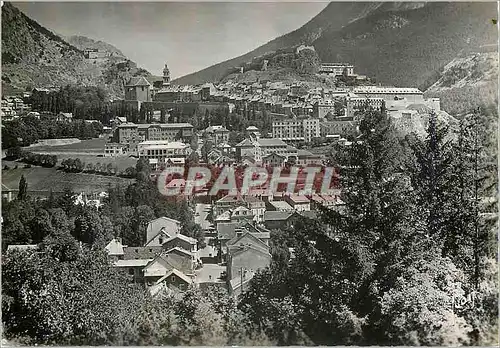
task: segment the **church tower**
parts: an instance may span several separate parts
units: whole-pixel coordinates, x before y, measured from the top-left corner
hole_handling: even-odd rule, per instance
[[[166,63],[165,66],[163,70],[163,86],[170,86],[170,72]]]

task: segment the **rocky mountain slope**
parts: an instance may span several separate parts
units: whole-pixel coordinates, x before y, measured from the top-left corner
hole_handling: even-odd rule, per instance
[[[180,84],[197,84],[209,81],[215,82],[226,76],[231,69],[251,61],[255,58],[283,49],[304,44],[310,44],[322,36],[323,33],[329,31],[338,31],[348,24],[373,13],[389,11],[400,8],[414,8],[422,5],[418,3],[393,3],[371,2],[332,2],[322,11],[310,21],[298,29],[275,39],[244,55],[220,63],[195,73],[184,76],[173,81],[173,83]]]
[[[88,38],[84,36],[76,35],[68,36],[64,37],[65,41],[66,41],[72,45],[83,51],[84,49],[89,48],[97,49],[101,51],[105,51],[110,53],[115,56],[122,57],[126,57],[120,50],[112,45],[102,41],[98,41]]]
[[[2,8],[2,89],[5,93],[11,91],[20,91],[38,86],[58,86],[68,84],[77,84],[83,86],[101,86],[106,90],[111,98],[123,97],[123,83],[133,76],[152,76],[146,70],[138,68],[135,63],[125,58],[123,54],[110,57],[104,61],[95,63],[85,59],[84,55],[81,49],[71,44],[25,15],[11,4],[6,2]],[[78,44],[94,42],[94,40],[80,38],[72,40]],[[103,48],[102,43],[96,43]]]
[[[440,78],[439,72],[460,53],[475,52],[482,46],[497,42],[498,37],[497,28],[492,22],[492,16],[496,16],[496,3],[478,2],[457,3],[445,2],[412,3],[408,2],[375,3],[335,2],[329,4],[323,11],[301,28],[272,41],[247,54],[175,80],[174,83],[197,83],[220,80],[230,68],[241,65],[268,52],[302,44],[313,44],[322,62],[344,61],[353,63],[358,73],[374,77],[376,81],[397,86],[415,86],[425,89]]]
[[[430,2],[419,8],[377,12],[351,23],[340,30],[327,30],[313,43],[322,61],[347,61],[353,63],[359,73],[373,76],[377,81],[398,86],[414,86],[423,88],[434,83],[439,77],[438,72],[461,53],[477,51],[480,46],[497,42],[498,38],[497,26],[492,25],[491,16],[495,16],[497,11],[497,3],[477,2]]]
[[[480,52],[477,52],[459,55],[440,70],[438,80],[431,85],[425,92],[425,96],[430,97],[437,97],[441,98],[442,108],[454,115],[461,116],[482,105],[498,105],[498,54],[496,45],[489,45],[486,47],[482,47]]]

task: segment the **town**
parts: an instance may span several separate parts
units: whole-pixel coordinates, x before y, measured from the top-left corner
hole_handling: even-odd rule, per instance
[[[232,31],[258,8],[259,17],[274,9],[312,8],[313,4],[235,4],[241,11],[231,22],[225,4],[191,4],[189,9],[166,2],[116,7],[95,3],[79,8],[89,23],[113,32],[123,51],[104,41],[108,37],[60,36],[39,24],[9,3],[2,6],[2,45],[2,71],[1,123],[2,131],[2,345],[200,345],[230,346],[399,345],[496,345],[498,332],[497,193],[497,100],[487,100],[493,70],[487,28],[470,30],[454,24],[451,32],[445,22],[477,24],[469,13],[491,12],[485,4],[330,3],[309,23],[242,56],[214,55],[209,46],[230,38],[212,30],[196,33],[196,49],[186,56],[188,31],[198,30],[216,18]],[[194,8],[219,14],[191,20]],[[71,30],[62,34],[78,32],[77,18],[69,16]],[[54,17],[66,20],[54,3]],[[148,17],[148,31],[136,21]],[[84,15],[87,6],[101,15]],[[442,33],[434,30],[433,23],[443,23]],[[198,71],[198,67],[222,60],[226,60]],[[166,27],[183,24],[181,32]],[[173,36],[183,44],[172,45]]]
[[[161,171],[168,167],[184,167],[195,164],[215,166],[282,168],[294,166],[324,168],[327,163],[325,154],[314,153],[313,143],[350,146],[356,138],[363,108],[369,107],[379,109],[384,105],[391,118],[410,118],[414,114],[440,111],[440,103],[438,98],[424,99],[423,93],[416,88],[403,88],[368,85],[330,89],[320,88],[306,89],[299,84],[288,84],[277,82],[206,84],[199,86],[171,86],[169,68],[165,65],[162,82],[151,85],[145,77],[133,78],[125,84],[124,100],[114,100],[112,104],[117,116],[102,128],[108,135],[102,155],[106,157],[132,157],[145,159],[151,167],[151,180],[157,180]],[[123,245],[119,238],[112,239],[106,247],[115,266],[133,275],[133,281],[146,284],[155,295],[163,291],[181,291],[191,284],[201,286],[211,283],[226,287],[231,295],[237,297],[256,271],[270,265],[269,241],[271,230],[288,228],[299,217],[315,219],[318,211],[323,208],[341,211],[343,206],[340,188],[329,185],[321,193],[299,194],[298,190],[271,193],[265,184],[244,194],[228,195],[219,199],[201,194],[208,190],[205,184],[190,198],[196,221],[205,235],[205,247],[200,249],[197,240],[180,233],[180,222],[164,216],[149,222],[145,232],[147,243],[143,245]],[[242,135],[243,139],[237,143],[229,137],[231,132],[222,124],[211,124],[205,129],[197,129],[190,123],[182,122],[191,111],[185,109],[200,110],[202,115],[213,110],[222,110],[227,114],[237,110],[252,110],[252,117]],[[2,101],[3,120],[15,118],[17,112],[30,116],[40,117],[40,113],[32,110],[19,98],[5,97]],[[354,74],[354,66],[343,63],[323,63],[319,74],[338,78],[367,79]],[[186,178],[172,178],[164,184],[166,189],[186,188]],[[36,88],[30,93],[38,101],[50,96],[50,88]],[[271,121],[267,128],[257,128],[251,121],[262,119],[266,113]],[[53,116],[55,121],[72,122],[71,112]],[[131,117],[145,115],[139,122],[130,122]]]

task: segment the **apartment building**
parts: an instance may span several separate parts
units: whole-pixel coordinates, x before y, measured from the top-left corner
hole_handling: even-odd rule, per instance
[[[335,76],[344,74],[343,73],[345,68],[347,71],[347,75],[349,76],[353,76],[354,74],[354,66],[350,64],[346,63],[322,63],[319,70],[319,73],[331,75]]]
[[[310,142],[314,138],[319,137],[320,135],[319,119],[313,118],[308,118],[304,119],[285,119],[273,121],[272,130],[273,139],[274,138],[280,139],[286,142],[292,143],[301,142]]]
[[[193,134],[193,126],[188,123],[177,123],[155,124],[137,124],[127,122],[120,125],[115,129],[112,142],[125,145],[127,152],[137,153],[137,145],[142,142],[147,141],[171,141],[180,140],[189,141]]]

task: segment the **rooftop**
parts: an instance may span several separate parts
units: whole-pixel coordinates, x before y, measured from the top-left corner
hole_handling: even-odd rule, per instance
[[[154,259],[136,259],[134,260],[119,260],[114,263],[115,266],[118,267],[145,267],[148,263],[152,261]]]
[[[264,221],[283,221],[288,219],[292,214],[292,212],[274,211],[266,211],[264,214]]]
[[[272,201],[268,203],[270,204],[278,210],[281,211],[292,211],[293,209],[287,202],[283,201]]]
[[[283,140],[274,138],[261,138],[257,140],[257,142],[260,146],[264,147],[279,146],[286,147],[287,145]]]
[[[140,76],[141,77],[132,77],[129,81],[125,86],[127,87],[140,86],[151,86],[150,84],[144,77]]]

